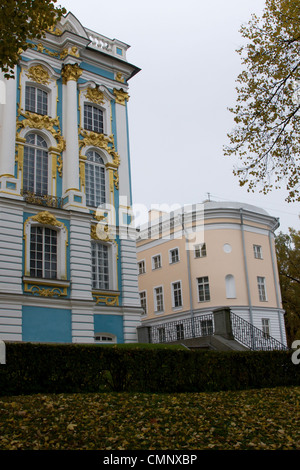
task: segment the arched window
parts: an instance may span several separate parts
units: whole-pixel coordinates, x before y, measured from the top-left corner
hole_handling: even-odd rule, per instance
[[[46,141],[39,135],[34,133],[31,133],[26,136],[26,142],[24,148],[23,173],[23,191],[31,192],[37,195],[44,195],[48,194],[48,150]]]
[[[102,204],[106,202],[105,174],[105,168],[103,160],[101,156],[95,151],[90,151],[86,153],[87,158],[85,172],[86,203],[89,206],[97,207]]]
[[[236,298],[236,294],[235,281],[234,276],[230,274],[229,274],[225,276],[226,294],[226,298]]]
[[[26,85],[25,92],[25,110],[31,112],[43,115],[48,115],[48,93],[45,91],[35,86]]]

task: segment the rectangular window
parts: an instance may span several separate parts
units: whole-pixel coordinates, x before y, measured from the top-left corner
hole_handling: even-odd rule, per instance
[[[212,320],[201,320],[200,325],[201,331],[201,335],[203,336],[212,335],[213,333],[213,324]]]
[[[147,314],[147,309],[146,292],[144,291],[139,293],[140,297],[141,307],[143,308],[144,312],[144,314]]]
[[[161,268],[161,257],[160,255],[156,255],[152,257],[152,269],[157,269]]]
[[[205,277],[201,277],[197,279],[198,283],[198,294],[199,302],[208,301],[210,300],[210,296],[209,279],[206,275]]]
[[[262,247],[259,245],[253,245],[254,255],[255,258],[258,259],[262,259]]]
[[[262,301],[267,301],[266,290],[265,277],[259,277],[258,275],[257,280],[258,286],[259,300]]]
[[[163,289],[161,286],[154,289],[154,291],[155,299],[154,297],[155,305],[155,311],[158,312],[162,312],[164,309],[163,293]]]
[[[161,343],[166,341],[165,330],[165,328],[164,327],[160,327],[159,329],[158,327],[158,332],[159,342]]]
[[[27,111],[43,115],[48,115],[48,93],[36,87],[32,86],[26,86],[25,91],[25,107],[26,111]]]
[[[196,245],[195,246],[195,258],[199,258],[206,257],[207,255],[206,248],[206,244],[204,243]]]
[[[92,242],[92,289],[100,289],[109,290],[109,268],[108,247],[102,243],[96,242]]]
[[[170,258],[170,264],[176,263],[179,262],[179,249],[177,248],[173,248],[175,249],[170,250],[169,254]]]
[[[173,307],[181,307],[182,305],[182,297],[181,286],[181,282],[176,282],[172,284],[173,303]]]
[[[138,264],[138,273],[140,274],[144,274],[145,272],[145,261],[143,260],[141,261],[139,261]]]
[[[263,318],[262,321],[262,330],[265,337],[269,337],[270,335],[270,324],[269,319]]]
[[[85,104],[84,107],[84,128],[91,131],[103,134],[104,131],[103,126],[103,111],[100,109],[94,106]]]
[[[35,226],[31,226],[30,245],[30,276],[40,278],[53,279],[57,279],[57,231],[45,227]]]

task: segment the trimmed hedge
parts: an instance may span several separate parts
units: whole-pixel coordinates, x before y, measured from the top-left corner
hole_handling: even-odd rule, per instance
[[[242,352],[192,351],[166,347],[148,348],[132,345],[126,347],[94,345],[68,344],[6,343],[6,365],[0,365],[0,395],[11,395],[45,393],[83,393],[113,391],[128,391],[162,393],[219,391],[224,390],[240,390],[254,388],[267,388],[279,386],[300,386],[300,366],[292,363],[291,352],[284,351],[256,352]]]

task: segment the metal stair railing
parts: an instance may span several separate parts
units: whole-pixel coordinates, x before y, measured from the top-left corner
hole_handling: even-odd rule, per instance
[[[232,312],[230,312],[232,330],[234,338],[241,343],[251,350],[261,350],[265,351],[278,350],[289,350],[286,346],[277,340],[253,325]]]
[[[199,337],[212,335],[214,331],[213,314],[207,314],[182,320],[173,321],[167,322],[152,326],[150,332],[151,343],[162,343],[173,342],[185,339],[189,339]]]

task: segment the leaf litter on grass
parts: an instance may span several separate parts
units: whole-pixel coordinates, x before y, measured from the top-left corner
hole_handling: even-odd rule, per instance
[[[275,449],[300,450],[300,418],[299,409],[300,387],[282,387],[280,388],[226,392],[167,394],[125,393],[36,395],[28,396],[0,397],[0,450],[26,449],[57,450],[138,450],[142,449],[153,450],[181,449],[192,450],[214,449],[218,450]]]

